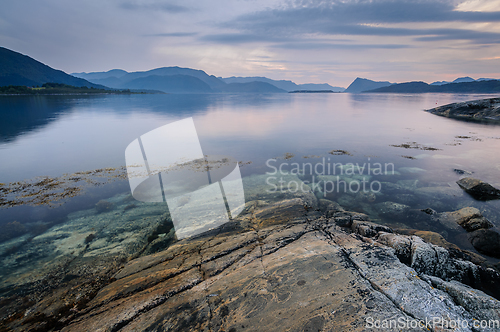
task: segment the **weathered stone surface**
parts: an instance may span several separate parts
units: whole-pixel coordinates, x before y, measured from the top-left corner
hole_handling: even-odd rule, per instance
[[[500,190],[487,183],[477,179],[468,177],[460,179],[457,183],[463,190],[469,194],[474,198],[480,200],[487,200],[500,199]]]
[[[387,319],[392,316],[408,318],[380,293],[375,290],[353,270],[342,268],[344,261],[343,255],[336,246],[324,245],[329,240],[319,233],[309,233],[278,251],[254,260],[219,278],[206,281],[185,292],[183,302],[179,303],[175,298],[136,319],[122,330],[127,331],[134,331],[147,327],[154,329],[169,328],[174,330],[267,331],[288,330],[292,331],[319,330],[355,331],[364,329],[366,317],[372,316],[377,319]],[[210,312],[205,316],[192,314],[205,310]]]
[[[497,272],[490,268],[485,268],[472,263],[474,261],[480,264],[484,261],[472,253],[454,249],[447,250],[441,247],[425,242],[418,236],[404,236],[396,234],[380,232],[376,237],[377,241],[395,249],[396,255],[401,262],[411,267],[420,274],[427,274],[439,277],[445,280],[454,280],[482,289],[500,298],[500,288],[495,284],[500,281],[500,276]]]
[[[476,320],[493,321],[498,321],[500,317],[499,315],[500,309],[500,303],[487,294],[455,281],[446,282],[439,278],[428,276],[422,276],[427,280],[435,287],[448,293],[453,298],[455,302],[467,310]],[[493,325],[492,327],[481,329],[484,331],[499,331],[500,325]]]
[[[375,236],[379,232],[385,232],[392,233],[392,229],[388,227],[370,222],[369,221],[359,220],[353,220],[351,226],[352,231],[361,235],[365,237],[371,237]]]
[[[331,217],[336,213],[345,211],[338,203],[325,199],[319,199],[319,207],[320,209],[326,217]]]
[[[427,110],[426,111],[436,115],[465,120],[475,120],[493,122],[500,122],[500,98],[491,98],[489,99],[477,100],[450,104]]]
[[[84,302],[70,301],[62,308],[57,305],[66,299],[67,285],[55,286],[40,303],[34,303],[2,323],[14,330],[113,331],[307,331],[366,331],[367,320],[423,320],[437,317],[463,320],[472,323],[474,319],[500,314],[497,299],[491,298],[490,312],[480,312],[478,308],[487,308],[486,295],[475,296],[459,283],[453,283],[454,291],[435,286],[454,280],[467,284],[500,298],[500,276],[496,271],[471,263],[464,252],[455,248],[444,248],[424,242],[420,237],[394,234],[391,228],[373,223],[364,214],[345,211],[335,203],[324,200],[319,201],[309,192],[298,195],[286,194],[281,198],[249,192],[254,199],[247,203],[244,212],[233,221],[234,227],[223,227],[198,237],[176,242],[163,251],[147,256],[136,256],[120,268],[120,261],[114,269],[104,269],[103,282],[94,286]],[[71,286],[74,294],[81,289],[82,283],[77,280]],[[413,331],[426,331],[423,327]],[[396,328],[383,331],[400,331]]]
[[[148,281],[148,270],[155,277],[169,265],[174,266],[176,260],[187,261],[181,257],[192,256],[193,247],[187,240],[177,246],[188,245],[187,249],[180,251],[185,253],[143,270],[137,269],[138,263],[129,263],[137,272],[114,282],[103,289],[75,321],[62,331],[84,331],[89,329],[103,331],[171,330],[194,331],[224,330],[229,331],[297,331],[314,330],[337,331],[365,331],[367,320],[414,319],[423,320],[437,317],[466,320],[471,323],[475,317],[474,306],[469,305],[471,312],[453,302],[454,297],[419,278],[414,269],[401,263],[392,250],[356,235],[344,233],[326,218],[314,221],[269,227],[258,231],[235,235],[218,236],[197,244],[200,248],[184,267],[182,272],[154,284]],[[144,286],[130,293],[130,283],[121,281],[135,275]],[[138,258],[147,266],[162,259],[156,254],[154,259]],[[381,232],[379,237],[395,235]],[[208,266],[215,262],[216,269]],[[108,294],[116,294],[113,300]],[[491,309],[489,315],[493,314],[496,309]],[[408,238],[399,236],[403,242]],[[492,299],[494,306],[499,301]],[[247,243],[240,247],[239,242]]]
[[[446,249],[451,249],[460,250],[460,248],[456,245],[447,241],[441,234],[435,232],[429,231],[424,231],[413,229],[399,229],[394,231],[398,233],[406,235],[414,235],[422,238],[425,242],[433,244],[442,247]]]

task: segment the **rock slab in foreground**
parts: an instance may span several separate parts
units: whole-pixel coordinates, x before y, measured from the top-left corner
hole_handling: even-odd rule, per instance
[[[452,118],[467,120],[476,120],[500,123],[500,98],[487,99],[470,101],[450,104],[427,110],[426,111],[436,115]]]
[[[244,211],[234,222],[234,227],[224,227],[194,239],[185,239],[175,243],[163,251],[131,260],[98,286],[85,303],[72,303],[64,293],[68,286],[62,285],[4,321],[13,331],[232,331],[367,331],[368,321],[444,319],[462,320],[471,325],[474,319],[499,319],[500,276],[496,270],[473,264],[465,253],[456,248],[447,249],[424,242],[420,237],[395,234],[389,227],[372,223],[366,215],[346,211],[336,203],[326,200],[316,201],[312,193],[275,198],[261,194],[262,190],[246,191],[249,198]],[[464,222],[477,211],[461,211],[456,217]],[[83,291],[79,284],[71,284],[71,292],[78,298]],[[383,328],[384,331],[413,330],[404,328]],[[453,331],[472,331],[465,327]],[[412,331],[428,331],[417,327]]]
[[[389,229],[364,220],[355,214],[351,214],[350,228],[370,237],[364,237],[356,233],[350,234],[336,224],[336,218],[301,219],[290,224],[273,226],[239,234],[223,234],[210,238],[179,242],[165,251],[133,260],[116,275],[116,281],[103,288],[71,324],[62,331],[290,331],[365,331],[369,321],[444,319],[466,321],[472,326],[474,319],[491,319],[500,317],[500,302],[490,296],[454,281],[452,289],[443,279],[426,276],[438,268],[442,273],[455,274],[452,270],[445,271],[439,264],[457,264],[473,268],[473,264],[452,259],[444,249],[423,243],[419,238],[386,233]],[[466,275],[479,274],[478,270],[461,271]],[[409,256],[407,264],[400,262],[403,255]],[[418,327],[404,331],[428,331]],[[472,331],[469,327],[450,331]],[[401,328],[388,328],[383,331],[399,331]],[[345,219],[349,213],[339,211]]]

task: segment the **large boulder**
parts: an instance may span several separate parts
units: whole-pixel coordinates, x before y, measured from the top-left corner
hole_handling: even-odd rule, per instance
[[[494,230],[488,229],[479,229],[469,234],[469,239],[471,243],[478,251],[490,256],[500,258],[500,234]]]
[[[492,228],[493,224],[489,220],[482,216],[481,212],[476,208],[471,207],[467,207],[453,212],[446,212],[441,214],[443,220],[445,219],[454,222],[463,227],[466,231],[471,232],[480,229],[485,229]]]
[[[468,177],[460,179],[457,183],[462,189],[474,198],[478,200],[483,200],[483,201],[487,200],[500,199],[500,190],[487,183],[477,179]]]
[[[488,99],[477,100],[455,103],[437,107],[426,111],[436,115],[452,118],[466,120],[477,120],[498,123],[500,120],[500,98],[492,98]]]

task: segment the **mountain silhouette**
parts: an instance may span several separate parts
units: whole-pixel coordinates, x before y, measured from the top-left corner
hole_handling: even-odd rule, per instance
[[[16,85],[33,86],[40,86],[46,83],[60,83],[79,87],[83,87],[106,88],[100,85],[91,83],[84,79],[75,77],[67,74],[62,71],[54,69],[30,57],[8,49],[0,47],[0,86]]]
[[[358,77],[354,80],[344,92],[353,93],[359,93],[364,91],[371,90],[383,87],[390,86],[392,83],[385,81],[374,81],[367,79]]]

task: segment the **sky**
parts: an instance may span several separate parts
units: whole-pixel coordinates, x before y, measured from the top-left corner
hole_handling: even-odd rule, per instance
[[[0,46],[28,55],[52,67],[69,73],[105,71],[117,68],[129,71],[147,70],[159,67],[176,66],[201,69],[212,75],[224,77],[235,76],[264,76],[274,79],[285,79],[300,83],[324,83],[346,87],[357,77],[395,82],[452,80],[461,76],[500,78],[500,0],[329,0],[107,0],[18,0],[0,2]]]

